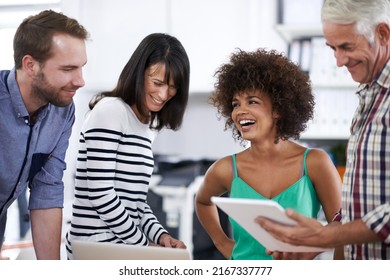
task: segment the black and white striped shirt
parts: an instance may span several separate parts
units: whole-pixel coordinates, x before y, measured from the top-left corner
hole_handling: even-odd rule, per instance
[[[153,170],[154,162],[151,148],[156,132],[151,130],[148,125],[140,122],[133,111],[122,99],[114,97],[104,97],[89,113],[82,127],[80,136],[75,185],[75,194],[72,211],[71,227],[67,235],[67,249],[68,257],[72,260],[71,247],[71,240],[78,239],[92,241],[148,245],[149,240],[157,244],[160,235],[166,231],[156,218],[146,201],[149,183]]]

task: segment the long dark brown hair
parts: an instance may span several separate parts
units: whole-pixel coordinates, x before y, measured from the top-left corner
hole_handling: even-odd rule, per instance
[[[171,129],[176,130],[181,126],[189,95],[189,85],[190,65],[188,57],[186,52],[179,40],[172,36],[161,33],[153,33],[144,38],[138,46],[132,55],[122,71],[116,86],[112,91],[102,92],[92,99],[90,103],[91,110],[99,100],[106,96],[120,97],[130,106],[135,105],[139,113],[145,118],[150,118],[150,127],[157,130],[160,130],[165,127]],[[165,65],[165,80],[169,81],[171,74],[177,91],[176,95],[169,100],[160,111],[148,113],[145,107],[144,74],[149,66],[161,63]]]

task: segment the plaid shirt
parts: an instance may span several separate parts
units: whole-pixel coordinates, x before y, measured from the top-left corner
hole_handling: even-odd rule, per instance
[[[361,84],[358,91],[359,105],[352,120],[351,133],[347,148],[347,157],[346,170],[343,181],[342,202],[342,224],[355,220],[360,219],[381,238],[383,242],[372,243],[361,245],[345,245],[345,259],[390,259],[390,88],[390,60],[377,78],[369,85]]]

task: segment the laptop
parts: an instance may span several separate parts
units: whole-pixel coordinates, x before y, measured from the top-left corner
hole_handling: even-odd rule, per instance
[[[72,240],[72,246],[73,256],[75,260],[191,260],[190,252],[186,249],[182,249],[148,246],[143,246],[123,244],[118,244],[106,242],[95,242],[76,240]]]

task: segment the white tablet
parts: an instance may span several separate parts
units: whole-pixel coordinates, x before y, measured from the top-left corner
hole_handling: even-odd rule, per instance
[[[219,197],[212,197],[211,201],[217,205],[222,210],[239,224],[266,248],[272,251],[289,252],[321,252],[327,250],[326,248],[311,247],[303,246],[297,246],[282,242],[276,239],[259,225],[259,224],[255,222],[256,217],[263,216],[267,218],[286,225],[294,226],[296,222],[285,215],[285,210],[281,205],[274,201],[268,200],[246,199]]]

